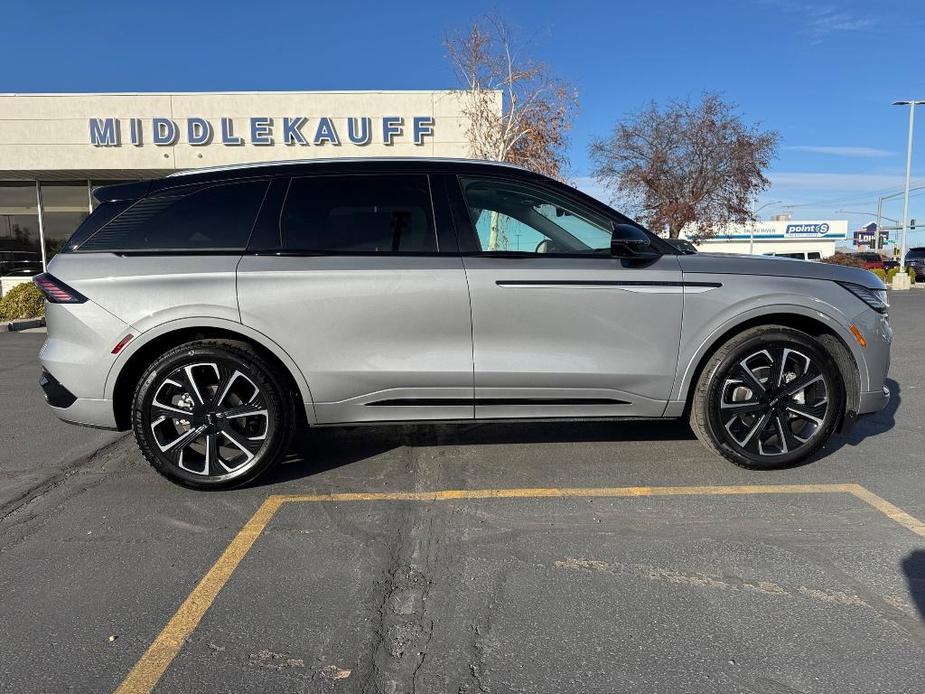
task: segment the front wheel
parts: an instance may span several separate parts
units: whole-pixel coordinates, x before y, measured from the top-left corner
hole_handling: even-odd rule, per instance
[[[810,335],[783,326],[764,326],[748,330],[730,340],[715,353],[703,369],[693,397],[690,420],[694,432],[707,447],[739,466],[754,469],[774,469],[799,464],[812,456],[830,439],[844,407],[844,390],[840,374],[831,355]]]
[[[201,489],[222,489],[243,485],[267,471],[285,454],[293,424],[293,407],[277,376],[261,357],[245,343],[200,340],[175,347],[156,359],[142,376],[133,398],[133,429],[139,448],[154,468],[170,480],[186,487]]]

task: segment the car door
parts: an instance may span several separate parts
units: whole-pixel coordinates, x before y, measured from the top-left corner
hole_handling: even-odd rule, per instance
[[[610,255],[610,237],[614,221],[605,210],[585,205],[565,187],[503,178],[463,176],[456,190],[463,198],[456,206],[461,245],[467,233],[475,249],[463,256],[472,304],[476,418],[574,416],[658,416],[664,412],[676,371],[683,301],[682,278],[677,256],[669,254],[642,261],[619,260]],[[469,213],[459,222],[459,210]]]
[[[242,322],[274,339],[302,369],[311,393],[317,423],[435,419],[472,419],[473,389],[470,304],[465,276],[451,223],[444,218],[435,218],[427,174],[384,174],[370,175],[312,175],[274,182],[248,249],[238,268],[238,293]]]

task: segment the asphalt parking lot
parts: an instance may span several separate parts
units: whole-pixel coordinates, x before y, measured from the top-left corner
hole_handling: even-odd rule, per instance
[[[925,357],[925,290],[891,294],[894,342],[890,406],[829,446],[820,460],[794,469],[763,474],[741,470],[706,453],[684,423],[660,422],[442,425],[315,430],[300,437],[287,463],[257,486],[225,493],[196,493],[172,486],[147,467],[131,440],[60,425],[36,400],[38,334],[0,335],[2,430],[0,460],[0,691],[139,691],[394,692],[844,692],[918,692],[925,680]]]

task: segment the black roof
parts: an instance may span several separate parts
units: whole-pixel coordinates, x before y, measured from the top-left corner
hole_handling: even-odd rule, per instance
[[[461,175],[500,175],[507,179],[544,184],[558,189],[562,194],[576,199],[592,209],[596,208],[616,217],[622,222],[640,225],[597,199],[559,181],[508,163],[482,160],[416,157],[412,158],[383,157],[379,158],[341,158],[243,164],[178,172],[163,178],[104,186],[93,190],[93,195],[101,202],[123,200],[136,200],[149,195],[170,189],[231,180],[270,177],[294,176],[319,173],[334,174],[419,173]]]
[[[323,172],[327,174],[362,173],[468,173],[472,174],[501,173],[508,177],[530,180],[551,181],[547,177],[507,163],[465,159],[430,158],[420,157],[409,158],[384,157],[380,158],[346,158],[302,160],[261,163],[251,163],[191,170],[174,173],[162,178],[104,186],[94,189],[93,194],[100,202],[137,199],[156,192],[176,187],[247,178],[302,175]]]

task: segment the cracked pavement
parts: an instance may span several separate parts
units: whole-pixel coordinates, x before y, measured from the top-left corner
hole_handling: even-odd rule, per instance
[[[925,540],[850,495],[779,495],[731,497],[545,498],[285,503],[255,542],[157,685],[157,691],[397,692],[745,692],[757,694],[846,691],[918,692],[925,677]],[[753,474],[710,456],[682,423],[659,422],[432,425],[317,430],[301,435],[289,460],[259,486],[223,493],[197,493],[172,486],[147,467],[131,441],[60,424],[35,404],[37,372],[26,373],[41,336],[0,336],[2,373],[1,476],[13,491],[0,504],[0,691],[113,691],[267,495],[498,488],[834,483],[858,483],[924,520],[925,408],[925,291],[891,295],[896,339],[891,372],[896,400],[884,413],[863,419],[850,437],[836,439],[822,459],[797,469]]]

